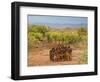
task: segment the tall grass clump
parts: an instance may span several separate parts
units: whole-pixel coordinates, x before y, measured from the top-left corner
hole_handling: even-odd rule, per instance
[[[79,64],[83,63],[87,64],[88,62],[88,54],[87,56],[88,53],[86,49],[80,56],[79,63]]]

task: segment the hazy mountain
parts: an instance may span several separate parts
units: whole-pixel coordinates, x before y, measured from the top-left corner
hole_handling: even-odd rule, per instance
[[[46,24],[41,23],[37,23],[34,25],[46,25],[53,28],[53,27],[56,28],[61,28],[70,27],[68,28],[72,27],[71,28],[83,27],[87,27],[87,24],[82,23],[80,24],[73,24],[75,23],[71,24],[62,24],[50,23],[44,23]]]

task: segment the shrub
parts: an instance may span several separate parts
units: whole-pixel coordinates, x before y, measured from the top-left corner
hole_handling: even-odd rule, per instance
[[[33,32],[42,33],[44,37],[47,31],[48,33],[48,26],[42,25],[34,25],[30,27],[29,27],[28,31],[31,32]]]
[[[79,64],[84,63],[82,62],[87,63],[88,63],[88,54],[87,56],[88,53],[86,49],[81,55],[79,60]]]
[[[86,35],[87,35],[87,29],[83,27],[80,27],[77,32],[79,36]]]

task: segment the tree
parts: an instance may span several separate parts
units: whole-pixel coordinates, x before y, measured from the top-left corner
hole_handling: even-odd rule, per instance
[[[33,26],[29,27],[29,32],[35,32],[42,33],[45,38],[46,32],[48,32],[49,28],[48,30],[48,26],[42,25],[31,25]]]

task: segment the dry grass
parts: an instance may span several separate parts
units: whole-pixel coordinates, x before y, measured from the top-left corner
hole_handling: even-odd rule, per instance
[[[70,61],[60,61],[54,62],[50,61],[49,54],[50,49],[56,46],[57,46],[59,40],[56,41],[56,44],[54,39],[53,42],[52,40],[50,44],[48,40],[47,39],[46,41],[47,37],[44,38],[43,36],[42,39],[44,40],[40,41],[38,39],[38,42],[36,38],[36,41],[34,37],[33,39],[33,35],[29,35],[30,41],[28,38],[28,42],[32,45],[27,44],[29,45],[28,50],[29,50],[28,53],[28,60],[27,65],[30,66],[41,66],[56,65],[71,65],[82,64],[86,64],[88,63],[87,59],[88,60],[87,52],[84,51],[87,51],[87,35],[85,35],[85,38],[84,36],[83,41],[80,40],[79,42],[79,36],[77,36],[75,39],[75,36],[70,36],[68,40],[68,38],[67,36],[68,42],[65,41],[66,44],[72,44],[70,45],[73,50],[72,51],[72,60]],[[58,32],[62,33],[60,34],[65,33],[65,34],[67,33],[69,35],[79,35],[77,33],[78,29],[74,28],[76,29],[72,29],[68,28],[70,29],[66,28],[68,29],[59,29],[61,30],[55,29],[49,29],[51,30],[47,33],[52,32],[51,35],[54,31],[54,35],[56,33],[58,33],[59,36],[59,33]],[[40,33],[37,32],[36,34],[37,34],[39,39],[41,40]],[[71,38],[71,41],[75,41],[74,42],[70,42],[70,40]],[[34,32],[33,33],[34,35]],[[69,42],[71,43],[68,43]],[[30,47],[31,46],[33,47]]]
[[[80,43],[78,44],[77,45],[78,46],[80,46],[76,48],[75,46],[76,46],[76,45],[75,45],[70,47],[73,47],[72,56],[72,61],[66,61],[54,62],[50,61],[49,57],[49,53],[50,49],[45,47],[41,48],[35,48],[30,50],[28,54],[28,66],[41,66],[56,65],[70,65],[83,64],[87,64],[88,63],[86,59],[86,61],[83,61],[82,57],[85,57],[81,55],[84,54],[84,50],[85,51],[87,47],[86,44],[83,45]]]

